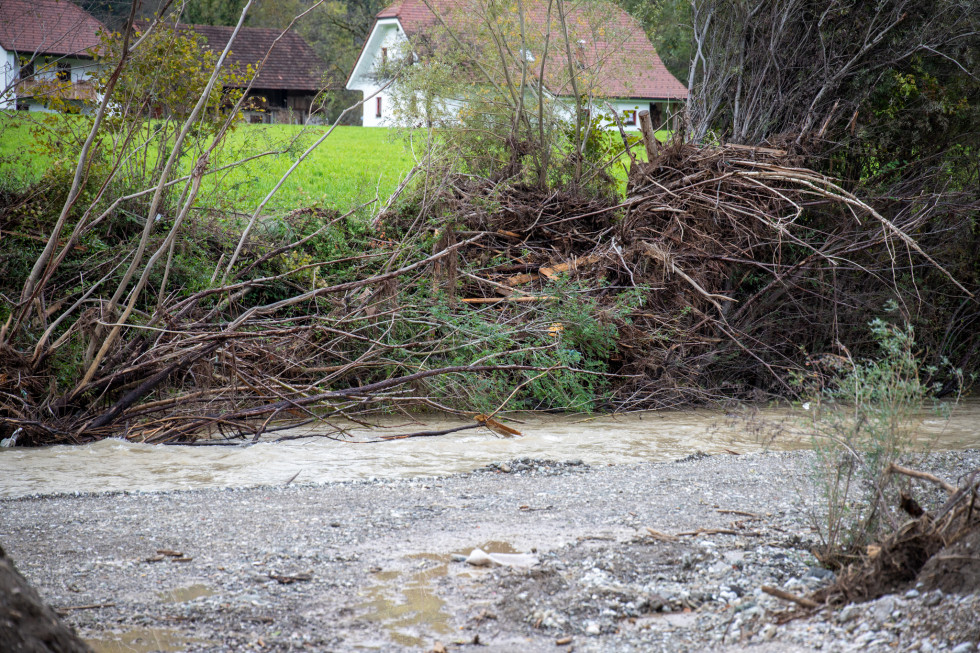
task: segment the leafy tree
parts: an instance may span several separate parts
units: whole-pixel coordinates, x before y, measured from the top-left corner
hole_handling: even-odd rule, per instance
[[[604,111],[604,83],[611,77],[624,80],[632,79],[633,58],[622,55],[622,47],[631,34],[612,18],[617,10],[609,2],[571,3],[560,0],[536,5],[547,13],[532,13],[528,4],[512,0],[465,0],[429,31],[415,35],[407,50],[389,58],[389,69],[381,74],[399,79],[393,89],[393,111],[403,123],[418,126],[444,127],[452,131],[447,157],[470,172],[491,179],[515,179],[540,187],[569,185],[576,188],[585,180],[594,180],[603,188],[607,180],[601,174],[591,175],[584,169],[607,151],[597,141],[598,115]]]
[[[104,121],[106,155],[121,165],[119,179],[129,187],[141,187],[155,175],[159,174],[180,129],[180,122],[188,116],[206,87],[219,56],[207,48],[203,37],[192,31],[176,31],[172,27],[158,26],[141,46],[132,53],[112,92],[115,111]],[[236,103],[242,94],[241,88],[252,73],[251,69],[239,70],[223,67],[189,138],[183,142],[181,154],[199,148],[206,138],[214,135],[226,120],[226,111]],[[103,76],[95,82],[100,93],[105,91],[110,73],[119,57],[120,40],[117,35],[105,34],[98,58],[102,63]],[[164,120],[146,120],[147,116]]]
[[[686,84],[692,55],[691,8],[690,0],[617,0],[618,4],[640,22],[665,65],[673,75]]]
[[[328,67],[328,77],[339,80],[345,80],[352,69],[374,22],[375,15],[388,4],[388,0],[328,0],[308,14],[295,28],[305,38]],[[323,93],[324,112],[329,120],[333,120],[347,107],[352,105],[360,99],[360,93],[336,90]],[[359,124],[359,118],[355,111],[348,114],[348,124]]]
[[[191,0],[184,6],[181,18],[182,22],[193,24],[220,25],[236,25],[240,18],[242,10],[246,4],[247,0]]]

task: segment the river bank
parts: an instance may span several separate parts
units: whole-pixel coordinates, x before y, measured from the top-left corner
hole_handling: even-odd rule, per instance
[[[516,460],[446,477],[339,482],[322,485],[148,493],[31,497],[0,501],[0,541],[28,579],[98,651],[245,650],[432,650],[439,641],[450,651],[634,651],[718,649],[726,650],[972,650],[980,636],[978,596],[909,590],[860,606],[826,611],[776,626],[773,615],[790,606],[760,591],[765,584],[801,595],[831,579],[808,552],[818,541],[809,521],[815,492],[808,478],[809,452],[695,456],[675,462],[593,467],[579,463]],[[953,481],[980,464],[980,450],[934,453],[919,465]],[[457,560],[477,547],[490,551],[530,553],[538,558],[532,567],[477,568]],[[707,529],[701,536],[655,537],[648,529],[672,536]]]

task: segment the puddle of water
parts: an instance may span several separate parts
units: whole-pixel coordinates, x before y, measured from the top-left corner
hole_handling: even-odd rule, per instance
[[[159,593],[157,595],[163,603],[181,603],[191,601],[195,599],[214,595],[215,591],[206,585],[200,584],[194,584],[189,586],[177,588]]]
[[[86,643],[97,653],[149,653],[153,651],[175,652],[185,650],[191,643],[207,643],[207,641],[182,634],[172,629],[156,628],[137,628],[117,633],[107,633],[105,637],[85,639]]]
[[[445,602],[436,595],[432,585],[434,580],[452,575],[458,577],[472,577],[475,567],[450,562],[452,554],[418,553],[406,556],[409,560],[418,561],[419,565],[431,564],[417,571],[406,573],[391,570],[377,571],[371,575],[378,583],[365,591],[365,601],[356,606],[357,611],[364,611],[360,618],[380,625],[394,642],[402,646],[413,647],[425,645],[427,634],[445,635],[452,632],[448,614],[444,612]],[[462,548],[454,552],[465,556],[477,547],[490,554],[512,555],[521,553],[508,542],[495,540]]]
[[[525,553],[514,548],[510,543],[502,541],[490,541],[453,552],[462,555],[468,555],[474,549],[478,548],[489,554],[514,554]]]
[[[510,425],[524,433],[523,437],[502,439],[482,430],[465,431],[436,438],[405,439],[375,444],[355,444],[319,439],[229,447],[152,446],[111,439],[84,446],[58,446],[39,449],[0,448],[0,496],[9,497],[66,492],[147,491],[284,484],[295,476],[298,483],[442,475],[475,469],[491,462],[527,457],[561,460],[579,459],[593,465],[675,460],[699,450],[707,453],[754,452],[766,449],[788,450],[809,447],[809,438],[782,437],[769,444],[751,424],[733,419],[719,411],[701,410],[587,417],[580,415],[522,415]],[[928,415],[922,423],[918,438],[936,449],[958,449],[980,446],[980,400],[972,399],[958,406],[949,422]],[[463,425],[465,421],[423,416],[424,424],[394,424],[388,429],[351,429],[351,434],[358,439]],[[772,421],[786,418],[791,414],[783,409],[761,410],[761,418]]]
[[[445,602],[436,595],[431,586],[432,579],[446,576],[449,572],[447,563],[443,562],[411,574],[408,580],[403,583],[397,581],[403,574],[391,571],[374,573],[375,578],[383,582],[365,591],[366,600],[355,608],[366,612],[360,618],[380,625],[394,642],[402,646],[416,647],[425,645],[424,635],[431,633],[444,635],[450,633],[449,616],[443,610]],[[433,559],[446,557],[426,554],[421,554],[413,558]],[[393,598],[393,594],[401,595]]]

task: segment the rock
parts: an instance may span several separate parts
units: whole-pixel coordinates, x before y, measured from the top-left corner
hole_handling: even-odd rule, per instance
[[[944,596],[942,590],[937,590],[930,593],[924,598],[923,603],[924,607],[934,607],[938,605],[942,601]]]
[[[971,642],[963,642],[952,649],[951,653],[971,653],[976,651],[976,646]]]
[[[714,563],[709,567],[708,571],[711,575],[716,576],[724,575],[723,574],[731,569],[731,565],[723,561],[719,561]]]
[[[642,612],[656,612],[661,610],[668,601],[658,594],[649,594],[643,598],[637,608]]]
[[[855,604],[848,604],[837,614],[837,621],[842,624],[850,622],[857,618],[862,613],[862,607]]]
[[[29,652],[56,651],[60,653],[91,653],[91,649],[82,641],[71,627],[63,623],[54,611],[43,602],[38,594],[21,575],[0,547],[0,650]]]
[[[586,634],[592,636],[597,636],[601,634],[601,628],[598,622],[590,621],[586,623],[585,632]]]
[[[807,571],[806,576],[812,578],[822,581],[832,581],[835,577],[835,572],[819,566],[812,566]]]
[[[894,596],[888,595],[883,597],[874,605],[872,613],[875,620],[879,623],[883,623],[889,620],[895,610],[895,601]]]

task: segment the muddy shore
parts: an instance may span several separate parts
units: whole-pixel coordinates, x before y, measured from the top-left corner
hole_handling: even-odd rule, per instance
[[[818,539],[811,522],[815,491],[809,480],[810,453],[695,456],[677,462],[591,467],[575,461],[505,461],[471,473],[442,477],[248,489],[40,497],[0,500],[0,542],[45,599],[99,651],[343,650],[430,651],[439,641],[448,651],[628,651],[751,650],[974,651],[980,638],[979,595],[918,591],[914,585],[861,606],[846,606],[775,626],[774,615],[792,606],[761,591],[764,584],[802,595],[832,579],[809,552]],[[980,464],[980,450],[937,453],[918,464],[952,481]],[[535,554],[538,562],[530,567],[474,567],[458,560],[477,546],[489,552]]]

